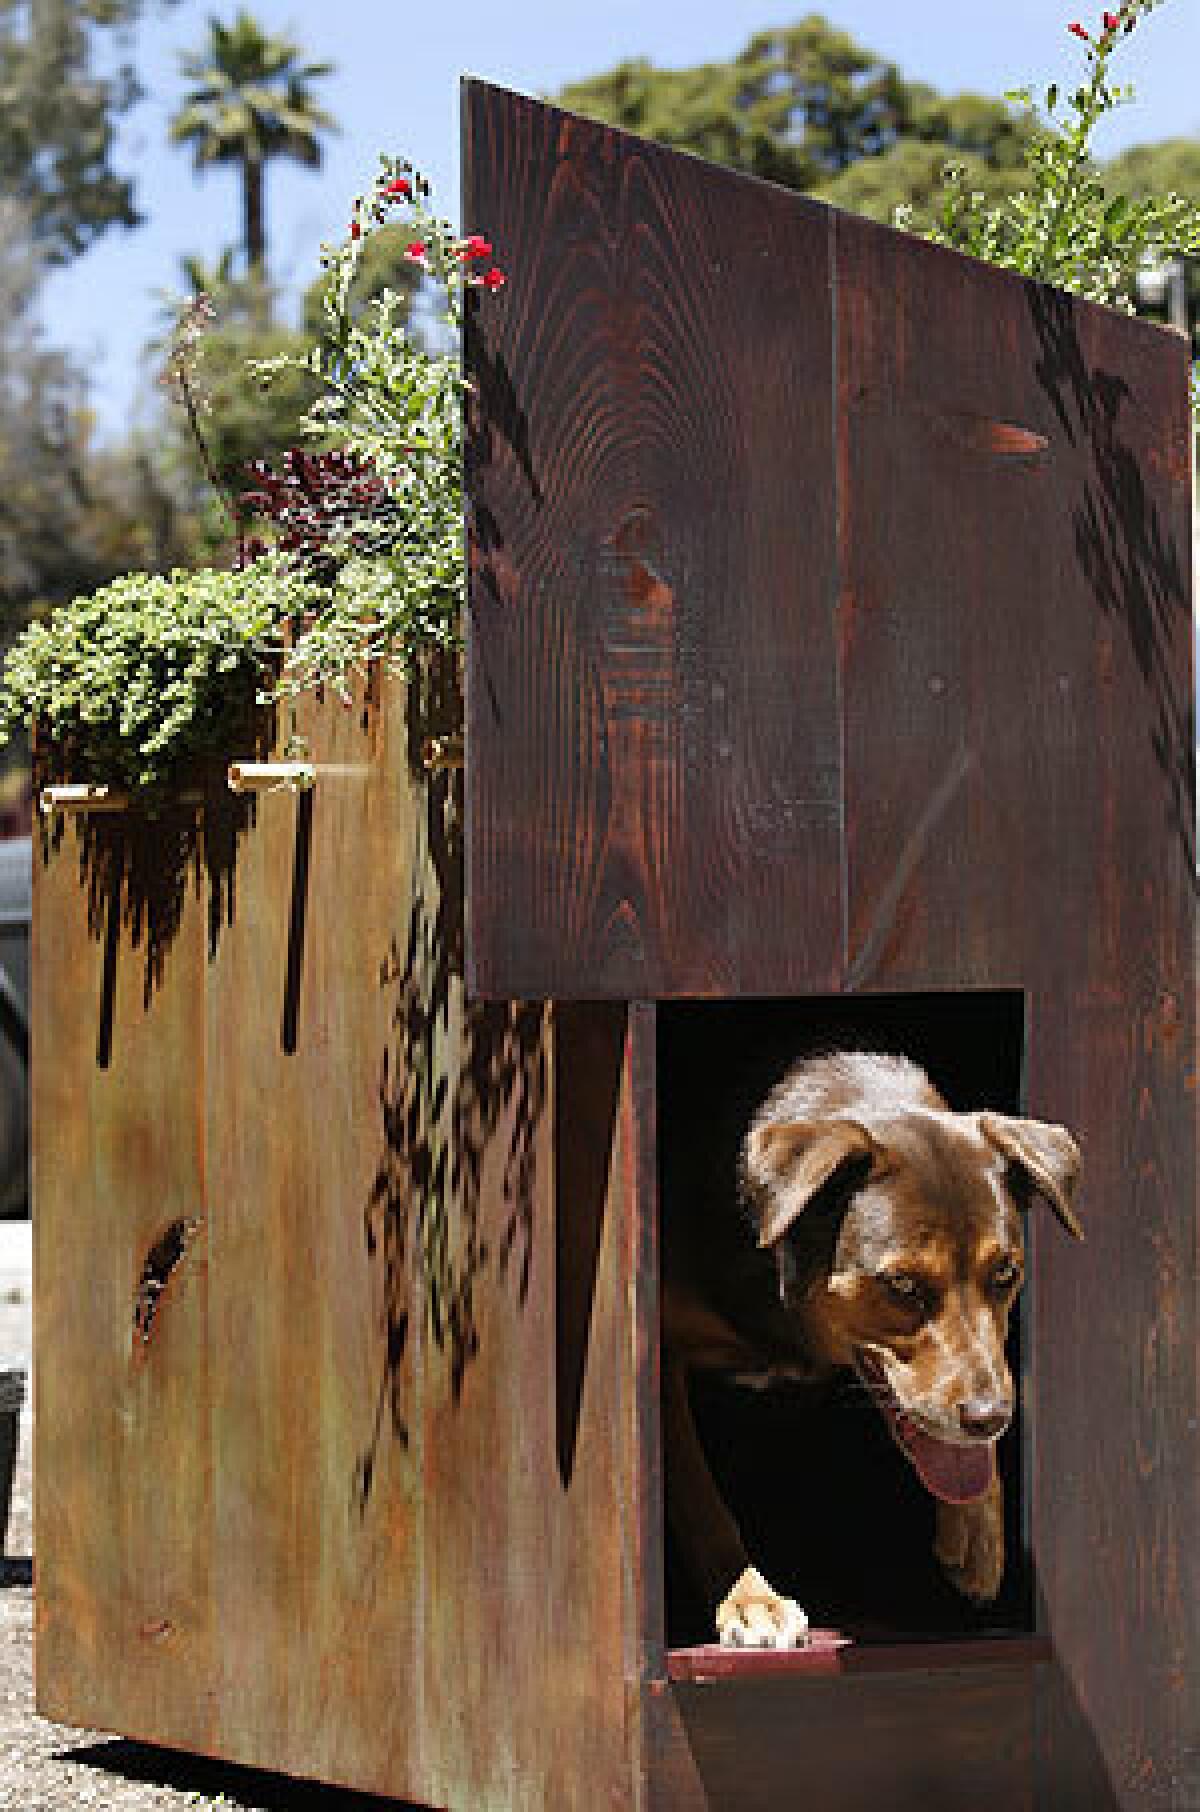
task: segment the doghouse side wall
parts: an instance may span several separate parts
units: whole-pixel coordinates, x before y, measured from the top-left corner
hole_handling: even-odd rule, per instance
[[[1084,1155],[1078,1203],[1087,1243],[1070,1241],[1047,1212],[1033,1215],[1025,1365],[1037,1627],[1053,1649],[1037,1711],[1037,1779],[1046,1803],[1078,1812],[1200,1804],[1200,1516],[1197,1403],[1194,921],[1196,889],[1188,349],[1180,338],[862,222],[838,218],[845,748],[848,984],[866,990],[1020,984],[1027,992],[1026,1112],[1070,1126]]]
[[[403,689],[390,684],[381,703],[302,705],[298,724],[319,772],[310,796],[268,795],[250,813],[216,786],[205,811],[166,819],[145,839],[132,819],[69,823],[38,865],[35,900],[38,1708],[55,1719],[461,1811],[630,1804],[624,1680],[636,1587],[625,1560],[637,1413],[626,1291],[633,1208],[626,1012],[464,1004],[461,976],[460,777],[419,774],[419,745],[439,714],[427,696],[406,723]],[[88,889],[99,877],[98,914],[89,934]]]

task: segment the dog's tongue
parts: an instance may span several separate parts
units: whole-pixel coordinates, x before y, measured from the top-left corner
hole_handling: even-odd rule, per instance
[[[935,1496],[949,1503],[966,1503],[983,1495],[991,1484],[994,1473],[994,1442],[978,1443],[967,1446],[942,1442],[906,1423],[901,1428],[902,1442],[926,1488]]]

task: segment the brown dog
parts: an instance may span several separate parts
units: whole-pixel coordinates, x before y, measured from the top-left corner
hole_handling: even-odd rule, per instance
[[[817,1378],[840,1367],[852,1368],[884,1416],[892,1435],[937,1503],[936,1557],[957,1589],[976,1603],[995,1598],[1004,1571],[1003,1507],[993,1452],[1013,1413],[1013,1386],[1004,1352],[1009,1316],[1025,1270],[1022,1212],[1034,1194],[1044,1197],[1073,1236],[1083,1236],[1070,1204],[1081,1163],[1076,1143],[1063,1127],[994,1113],[952,1113],[919,1067],[902,1058],[853,1052],[811,1059],[794,1068],[758,1110],[741,1149],[742,1189],[749,1220],[725,1213],[721,1227],[696,1229],[684,1215],[664,1251],[664,1426],[673,1532],[709,1600],[723,1642],[782,1647],[803,1638],[805,1615],[751,1568],[739,1530],[714,1484],[692,1417],[686,1379],[695,1367],[726,1370],[758,1383],[784,1377]]]

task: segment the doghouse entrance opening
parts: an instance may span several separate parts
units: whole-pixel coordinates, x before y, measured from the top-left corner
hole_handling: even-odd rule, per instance
[[[1017,1415],[997,1451],[1005,1503],[1006,1568],[999,1596],[978,1608],[951,1587],[934,1556],[936,1506],[861,1386],[848,1374],[837,1374],[824,1386],[776,1384],[764,1391],[717,1373],[694,1373],[689,1397],[709,1468],[741,1530],[750,1559],[776,1590],[800,1601],[814,1626],[837,1628],[859,1643],[955,1638],[970,1634],[1031,1632],[1034,1626],[1023,1465],[1021,1310],[1019,1301],[1011,1322],[1009,1359],[1016,1387]],[[811,999],[664,1003],[658,1009],[658,1150],[664,1262],[714,1212],[740,1215],[735,1174],[740,1143],[754,1112],[775,1083],[802,1057],[838,1049],[880,1050],[910,1057],[925,1069],[952,1109],[1022,1112],[1026,1001],[1019,990],[947,994]],[[668,1453],[663,1473],[668,1503],[666,1602],[668,1648],[689,1647],[714,1641],[713,1606],[698,1588],[670,1531],[673,1484]]]

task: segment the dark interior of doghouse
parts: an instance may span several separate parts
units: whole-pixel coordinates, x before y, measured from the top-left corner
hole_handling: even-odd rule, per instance
[[[946,1582],[933,1555],[935,1506],[862,1389],[848,1373],[819,1388],[785,1384],[761,1391],[714,1374],[693,1374],[691,1404],[711,1469],[742,1530],[750,1558],[776,1589],[800,1601],[814,1626],[835,1628],[861,1642],[960,1637],[966,1633],[1032,1632],[1033,1596],[1023,1497],[1021,1311],[1012,1317],[1009,1358],[1017,1388],[1017,1415],[997,1451],[1006,1504],[1006,1573],[999,1599],[984,1609],[974,1608]],[[660,1005],[658,1016],[658,1124],[660,1196],[664,1238],[689,1235],[671,1216],[686,1216],[696,1188],[717,1191],[737,1216],[736,1160],[744,1130],[770,1088],[802,1057],[841,1048],[889,1051],[921,1063],[952,1109],[1022,1112],[1025,996],[1011,991],[792,1000],[684,1001]],[[713,1607],[698,1597],[667,1527],[667,1646],[684,1647],[714,1641]]]

